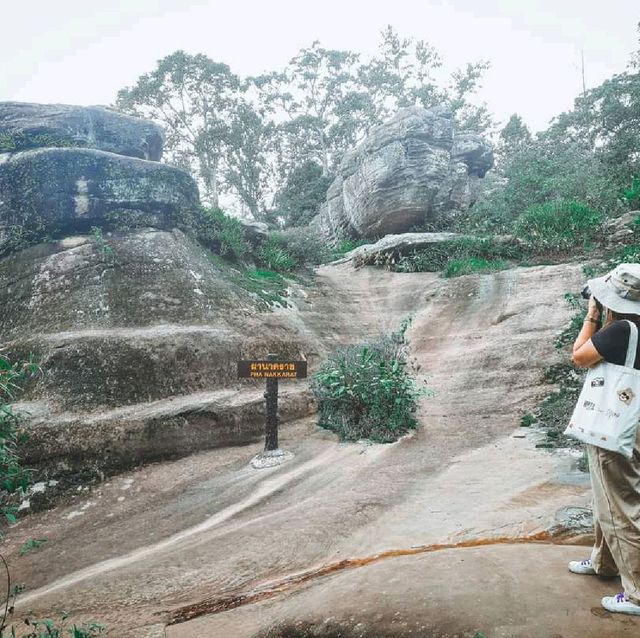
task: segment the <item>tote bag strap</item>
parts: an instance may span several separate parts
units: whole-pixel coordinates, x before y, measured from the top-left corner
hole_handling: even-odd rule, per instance
[[[638,340],[638,329],[635,322],[627,320],[627,322],[630,326],[630,330],[629,341],[626,355],[625,366],[633,369],[636,356]]]

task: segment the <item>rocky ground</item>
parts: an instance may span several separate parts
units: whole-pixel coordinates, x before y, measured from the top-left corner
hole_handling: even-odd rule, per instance
[[[314,288],[294,292],[296,307],[278,310],[301,337],[330,346],[397,329],[404,317],[414,314],[408,335],[417,376],[436,392],[421,405],[419,431],[393,445],[343,444],[315,426],[312,416],[282,427],[281,444],[296,457],[281,467],[255,471],[247,464],[261,444],[207,451],[178,460],[148,465],[120,475],[50,511],[29,516],[11,528],[3,546],[16,581],[27,585],[15,612],[19,618],[30,608],[39,616],[66,609],[76,618],[103,621],[112,636],[224,637],[373,636],[473,637],[477,631],[488,637],[606,637],[636,635],[640,621],[607,613],[599,607],[600,597],[619,590],[619,584],[568,574],[566,561],[586,556],[589,542],[583,525],[590,497],[587,478],[576,470],[573,455],[536,449],[539,433],[519,429],[520,418],[549,387],[542,384],[542,370],[563,358],[552,342],[572,314],[562,295],[579,289],[583,279],[579,265],[540,266],[444,280],[431,273],[401,274],[343,264],[320,268]],[[31,538],[48,539],[38,551],[21,556],[19,547]]]

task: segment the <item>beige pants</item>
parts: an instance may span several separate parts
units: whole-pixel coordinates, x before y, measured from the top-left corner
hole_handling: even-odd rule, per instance
[[[591,445],[587,445],[594,505],[595,545],[592,552],[591,560],[596,573],[603,576],[620,574],[626,598],[640,605],[640,428],[632,460],[621,455]]]

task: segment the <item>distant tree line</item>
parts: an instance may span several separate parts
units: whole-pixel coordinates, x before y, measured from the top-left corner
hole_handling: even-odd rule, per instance
[[[217,208],[221,193],[232,193],[255,219],[271,221],[282,220],[288,225],[305,224],[315,213],[344,153],[362,139],[370,128],[384,121],[400,108],[411,105],[444,106],[450,109],[460,128],[486,131],[492,123],[486,105],[471,102],[489,63],[482,61],[471,62],[447,76],[443,74],[440,54],[425,41],[401,37],[391,26],[382,32],[378,53],[368,58],[356,52],[326,49],[318,41],[298,52],[284,69],[246,78],[239,77],[228,65],[214,61],[202,54],[192,55],[180,50],[160,60],[155,69],[141,76],[134,86],[119,90],[115,107],[123,112],[159,121],[167,131],[166,154],[170,162],[191,172],[200,184],[203,201]]]

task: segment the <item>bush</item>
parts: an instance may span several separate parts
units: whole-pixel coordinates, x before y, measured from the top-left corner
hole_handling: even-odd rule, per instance
[[[575,247],[577,243],[585,248],[596,235],[603,219],[600,213],[579,202],[573,201],[557,201],[544,204],[530,206],[515,222],[515,234],[529,246],[536,251],[557,251]]]
[[[633,209],[640,207],[640,177],[634,178],[630,187],[623,190],[623,197],[629,206]]]
[[[197,238],[219,255],[234,261],[242,261],[251,251],[251,247],[245,239],[242,225],[239,219],[227,215],[220,209],[201,206],[199,218],[197,225]]]
[[[408,372],[404,346],[405,325],[400,332],[365,344],[340,347],[331,354],[323,367],[313,378],[312,387],[319,405],[319,425],[339,434],[341,440],[353,441],[363,439],[384,443],[395,441],[410,430],[418,427],[415,416],[418,398],[428,392],[418,388]]]
[[[290,272],[294,270],[298,264],[297,260],[288,251],[284,243],[277,236],[271,235],[263,243],[257,253],[258,262],[268,269],[278,272]]]
[[[468,257],[466,258],[450,260],[442,271],[443,277],[454,277],[477,272],[492,272],[504,269],[508,267],[508,263],[503,260],[489,260],[479,257]]]
[[[456,273],[456,269],[474,268],[483,269],[483,265],[489,264],[489,268],[506,267],[506,263],[498,259],[519,259],[522,255],[522,251],[518,246],[502,242],[498,242],[490,238],[462,238],[454,240],[436,243],[429,247],[399,258],[397,262],[392,266],[393,270],[401,272],[435,272],[450,269],[451,273],[444,276],[453,276],[453,274],[465,274],[462,272]]]
[[[327,190],[333,178],[322,174],[322,167],[314,161],[309,160],[297,167],[289,174],[285,186],[276,194],[272,215],[283,219],[286,226],[298,226],[308,224],[318,212],[320,206],[325,200]]]
[[[610,170],[588,144],[566,139],[564,135],[559,137],[548,132],[539,135],[537,139],[523,144],[504,158],[499,169],[500,174],[493,177],[489,175],[483,187],[483,192],[468,214],[469,227],[482,232],[509,232],[515,220],[532,206],[561,202],[582,202],[586,205],[611,215],[621,212],[619,187]]]
[[[73,624],[69,627],[69,617],[67,613],[63,612],[59,621],[52,619],[42,619],[26,618],[24,622],[29,628],[28,633],[20,633],[21,638],[94,638],[103,633],[106,629],[102,624],[92,622],[80,625]],[[15,631],[15,628],[11,628],[11,634],[6,638],[14,638],[18,635]],[[4,638],[4,627],[0,629],[0,638]]]
[[[19,427],[20,417],[14,413],[9,403],[14,400],[15,394],[19,389],[18,383],[38,371],[38,366],[31,361],[23,361],[12,363],[4,357],[0,355],[0,513],[11,523],[15,522],[16,507],[12,497],[23,493],[27,488],[30,482],[30,472],[22,467],[17,450],[19,439]]]
[[[318,265],[331,260],[332,254],[327,246],[327,242],[317,235],[311,228],[305,227],[291,227],[280,231],[276,231],[271,234],[272,239],[295,260],[296,266],[311,265]]]

